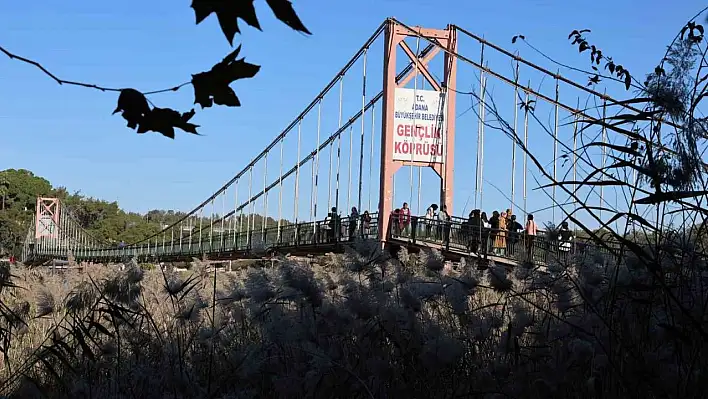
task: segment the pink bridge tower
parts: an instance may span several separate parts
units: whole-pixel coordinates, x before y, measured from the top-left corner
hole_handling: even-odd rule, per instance
[[[445,205],[451,214],[453,203],[453,188],[455,121],[456,58],[457,49],[456,29],[449,25],[445,30],[403,27],[393,19],[389,19],[386,26],[384,50],[383,115],[379,212],[379,236],[382,241],[386,240],[393,203],[393,176],[403,166],[431,167],[440,177],[440,206]],[[399,46],[415,66],[411,72],[397,84],[396,51]],[[444,54],[443,81],[439,83],[428,70],[428,64],[442,50]],[[419,40],[421,50],[430,43],[427,39],[438,43],[427,54],[420,56],[403,40],[410,36]],[[413,87],[408,83],[418,74],[422,75],[434,90],[429,90]]]

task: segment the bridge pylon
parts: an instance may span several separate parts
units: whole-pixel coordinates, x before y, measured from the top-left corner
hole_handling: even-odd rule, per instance
[[[446,29],[409,28],[398,24],[394,19],[388,19],[385,27],[382,134],[380,193],[378,215],[379,240],[385,241],[388,233],[390,216],[393,209],[394,174],[403,166],[430,167],[440,176],[440,206],[446,206],[450,214],[452,212],[455,132],[455,96],[457,64],[457,37],[455,28],[449,24]],[[397,83],[396,78],[397,73],[396,54],[398,46],[414,64],[409,74]],[[438,82],[429,69],[429,64],[442,50],[444,59],[442,82]],[[417,76],[421,74],[433,89],[424,90],[417,87]],[[414,50],[404,40],[410,37],[416,38],[418,44]],[[427,51],[420,52],[420,43],[428,44],[430,39],[440,44],[427,46]],[[414,88],[408,87],[412,79],[414,83]]]

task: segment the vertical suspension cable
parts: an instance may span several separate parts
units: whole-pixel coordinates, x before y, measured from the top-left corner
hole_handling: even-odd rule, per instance
[[[371,142],[369,166],[368,171],[369,171],[368,182],[368,201],[367,210],[371,211],[372,182],[372,169],[374,153],[374,142],[376,134],[375,129],[375,102],[371,109],[372,122],[371,129]]]
[[[530,85],[530,80],[528,86],[528,90],[525,90],[524,117],[524,146],[523,171],[523,204],[525,219],[526,219],[528,215],[527,200],[527,186],[528,164],[528,121],[529,103],[530,99],[529,95]]]
[[[573,124],[573,179],[574,183],[573,192],[574,196],[578,196],[577,171],[577,145],[578,123],[578,111],[580,107],[580,102],[579,97],[577,101],[576,109],[573,116],[574,121]],[[574,210],[573,214],[575,218],[577,218],[578,202],[573,197],[574,206]],[[575,223],[573,223],[574,229],[577,227]]]
[[[480,183],[479,190],[479,197],[480,195],[479,204],[480,208],[484,207],[483,206],[484,172],[485,137],[486,106],[485,100],[486,98],[486,84],[487,78],[485,74],[481,72],[482,89],[480,109],[480,119],[481,139],[480,160],[479,179]],[[485,64],[485,68],[487,68],[489,64]]]
[[[346,215],[348,215],[350,211],[351,205],[351,197],[352,175],[352,164],[353,158],[352,160],[353,150],[353,125],[351,125],[349,131],[349,152],[348,161],[349,165],[347,191],[347,202]]]
[[[316,144],[315,159],[312,166],[313,174],[313,186],[314,193],[312,207],[312,215],[311,219],[313,223],[313,229],[316,227],[317,211],[318,185],[319,181],[319,156],[320,150],[321,128],[321,118],[322,98],[320,98],[318,103],[317,126],[317,137]]]
[[[222,194],[222,211],[220,217],[221,215],[220,238],[220,247],[223,251],[224,246],[225,218],[226,213],[225,208],[226,200],[228,189],[225,189],[223,193]]]
[[[479,105],[480,109],[478,117],[477,146],[476,152],[475,183],[475,194],[474,205],[476,209],[480,209],[479,201],[480,171],[480,158],[482,150],[482,128],[483,124],[482,115],[482,105],[484,101],[483,97],[484,95],[483,81],[484,77],[484,71],[480,69],[480,76],[479,80],[480,84],[480,93],[479,95],[480,101]],[[481,44],[480,61],[480,65],[484,66],[484,50],[485,46],[483,42]]]
[[[602,137],[601,158],[601,169],[604,173],[606,162],[606,149],[605,145],[607,141],[607,132],[604,122],[602,128]],[[604,207],[604,186],[600,185],[600,200],[599,219],[602,220],[602,207]],[[602,118],[603,122],[606,121],[606,107],[607,103],[606,96],[606,91],[603,96],[602,114]],[[598,174],[598,181],[602,180],[601,174]]]
[[[316,175],[315,170],[315,161],[313,157],[310,162],[311,174],[311,179],[310,198],[309,217],[308,221],[313,224],[314,229],[314,213],[313,213],[315,197],[315,189],[314,191]]]
[[[284,159],[283,161],[284,149],[284,135],[280,142],[280,160],[279,183],[279,190],[278,211],[277,238],[277,242],[280,243],[281,241],[282,216],[282,208],[283,186],[282,184],[283,180],[283,165]]]
[[[234,249],[238,250],[238,234],[236,234],[236,221],[239,204],[239,179],[235,182],[234,205],[234,211],[232,217],[232,226],[231,231]]]
[[[211,202],[210,222],[209,233],[209,249],[210,253],[212,251],[213,241],[213,229],[215,214],[214,203],[214,199],[212,199]]]
[[[416,168],[418,173],[417,192],[416,211],[416,215],[420,215],[421,206],[422,186],[422,167],[419,166]],[[442,177],[441,175],[441,185],[444,185],[444,172]],[[425,83],[425,79],[422,79],[423,89],[426,90]],[[410,209],[412,210],[412,203]]]
[[[265,242],[265,231],[267,227],[268,219],[268,192],[266,191],[267,185],[268,158],[269,153],[267,151],[264,158],[264,171],[263,184],[264,200],[263,198],[264,209],[261,226],[261,237]]]
[[[555,112],[554,135],[553,160],[553,177],[554,183],[552,187],[552,217],[553,223],[556,223],[555,215],[556,207],[556,189],[557,175],[558,139],[559,117],[559,81],[558,77],[560,72],[558,70],[555,82],[556,80],[555,93]]]
[[[180,234],[179,235],[179,249],[180,253],[182,251],[183,233],[184,229],[183,228],[183,222],[180,222],[179,227]]]
[[[363,56],[363,71],[362,94],[361,128],[360,149],[359,171],[358,175],[359,179],[358,186],[358,193],[357,210],[362,214],[362,186],[364,150],[365,132],[365,124],[366,86],[366,78],[367,58],[368,48],[365,48]]]
[[[247,216],[247,229],[246,246],[250,248],[251,242],[251,222],[255,215],[253,215],[252,187],[253,165],[251,165],[249,169],[249,185],[248,204],[245,206],[251,205],[251,210]]]
[[[518,99],[519,95],[518,91],[519,69],[519,62],[517,58],[515,67],[514,84],[514,114],[513,125],[514,135],[512,141],[512,163],[511,186],[511,208],[512,212],[515,211],[515,193],[516,171],[516,154],[519,138],[517,130],[518,124]]]
[[[295,187],[294,206],[294,211],[295,215],[294,217],[296,228],[298,224],[299,218],[298,206],[299,198],[299,186],[300,168],[300,164],[301,156],[300,158],[301,142],[301,131],[302,119],[300,119],[298,123],[298,133],[297,152],[296,175]]]
[[[328,188],[327,209],[327,213],[331,207],[332,185],[333,160],[334,143],[333,141],[329,143],[329,154],[328,177]]]
[[[412,205],[414,188],[413,175],[415,151],[414,152],[416,135],[418,131],[417,119],[417,115],[414,111],[413,118],[413,131],[410,137],[410,141],[409,148],[411,148],[411,164],[409,167],[410,172],[409,175],[409,189],[410,193],[409,200],[409,212]],[[414,64],[415,68],[414,79],[414,99],[413,103],[415,107],[417,100],[418,81],[420,69],[420,41],[421,33],[419,28],[416,37],[416,58]]]
[[[198,239],[199,241],[198,248],[201,253],[203,250],[202,229],[203,231],[203,211],[204,207],[203,206],[200,208],[199,219],[199,235]]]
[[[343,93],[343,75],[340,79],[340,85],[339,108],[338,126],[337,143],[337,157],[336,176],[335,199],[335,207],[339,213],[339,186],[340,174],[341,152],[341,137],[342,115]]]

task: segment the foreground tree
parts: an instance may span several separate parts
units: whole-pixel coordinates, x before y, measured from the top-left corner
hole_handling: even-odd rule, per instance
[[[155,106],[147,99],[149,95],[171,91],[176,91],[186,86],[192,86],[194,90],[194,104],[199,104],[203,109],[210,107],[214,104],[232,107],[237,107],[242,104],[230,85],[237,80],[254,77],[260,71],[260,66],[246,62],[244,58],[237,59],[240,52],[241,45],[231,52],[209,70],[192,75],[191,80],[169,88],[144,92],[133,88],[112,88],[90,83],[62,79],[52,73],[40,63],[15,54],[0,45],[0,51],[11,58],[34,66],[61,85],[71,85],[95,89],[105,92],[115,92],[119,93],[117,106],[113,113],[121,113],[129,128],[141,133],[153,131],[174,139],[176,128],[192,134],[198,134],[197,130],[199,126],[190,122],[196,113],[194,109],[187,112],[181,112],[168,108],[162,108]],[[215,13],[223,33],[232,47],[235,35],[241,32],[237,21],[241,19],[249,25],[260,30],[260,24],[254,6],[254,0],[193,0],[191,7],[194,11],[197,25]],[[294,30],[306,34],[310,34],[296,13],[289,0],[266,0],[275,17]]]

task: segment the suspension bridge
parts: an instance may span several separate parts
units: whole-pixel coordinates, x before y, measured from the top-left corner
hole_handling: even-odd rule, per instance
[[[585,141],[606,143],[627,142],[628,138],[609,134],[605,128],[591,123],[629,106],[557,72],[553,72],[455,25],[440,29],[410,27],[392,18],[386,19],[295,119],[225,184],[173,224],[140,241],[118,245],[103,243],[84,230],[70,209],[55,198],[38,198],[34,224],[28,233],[22,256],[27,265],[72,257],[77,261],[108,262],[125,259],[172,261],[203,257],[222,261],[279,252],[308,254],[337,250],[354,239],[376,240],[384,245],[437,248],[449,256],[482,256],[513,264],[529,257],[541,261],[560,252],[555,237],[540,234],[529,246],[523,236],[507,231],[502,249],[493,250],[494,230],[490,234],[472,233],[466,223],[468,212],[476,208],[489,213],[511,209],[523,226],[529,214],[555,222],[579,210],[577,197],[611,210],[618,208],[607,199],[617,195],[612,187],[575,185],[571,193],[555,185],[538,190],[547,183],[565,179],[576,182],[591,174],[596,164],[604,167],[607,157],[626,157],[607,146],[589,146]],[[430,219],[422,216],[432,202],[447,210],[450,219]],[[413,216],[401,218],[394,210],[406,202]],[[456,198],[453,184],[456,179],[469,184]],[[582,250],[592,243],[576,242],[572,250]]]

